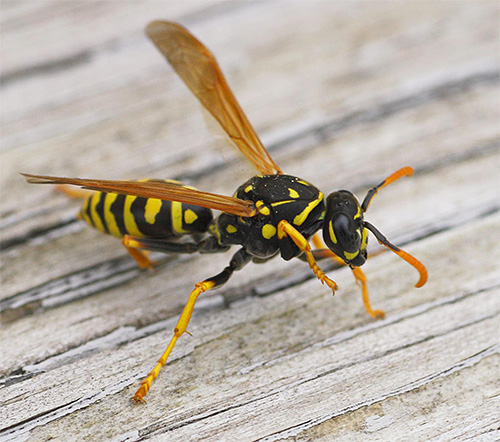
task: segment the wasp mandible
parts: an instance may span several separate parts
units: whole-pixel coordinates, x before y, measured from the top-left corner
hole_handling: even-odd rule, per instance
[[[220,273],[196,283],[181,314],[168,347],[132,398],[136,402],[144,402],[144,398],[167,360],[179,337],[186,332],[197,299],[203,292],[223,286],[233,274],[251,261],[261,263],[279,255],[286,261],[296,257],[307,262],[315,276],[335,293],[338,285],[326,275],[317,264],[317,260],[329,257],[349,266],[362,290],[365,309],[373,317],[383,317],[383,311],[372,309],[369,302],[366,278],[360,267],[367,259],[368,232],[372,233],[379,242],[415,268],[419,273],[418,287],[423,286],[427,279],[427,272],[423,264],[415,258],[389,242],[373,225],[364,220],[364,215],[377,192],[398,179],[413,174],[411,167],[404,167],[391,175],[369,191],[361,204],[350,190],[334,191],[325,198],[323,193],[305,179],[284,174],[268,153],[236,100],[212,53],[186,29],[177,23],[156,20],[147,26],[146,33],[202,105],[215,119],[238,149],[260,173],[239,186],[233,197],[204,192],[175,181],[163,180],[125,181],[69,178],[24,174],[29,183],[75,185],[96,192],[87,198],[80,212],[80,217],[100,230],[118,237],[141,267],[152,267],[146,251],[177,253],[214,253],[225,252],[233,245],[240,246],[226,267]],[[327,248],[322,248],[320,239],[314,236],[320,229]],[[220,210],[221,214],[214,218],[211,209]],[[192,238],[186,242],[177,240],[186,235]],[[312,250],[309,241],[312,237],[317,250]]]

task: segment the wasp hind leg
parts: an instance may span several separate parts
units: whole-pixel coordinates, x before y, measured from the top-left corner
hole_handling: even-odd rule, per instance
[[[363,302],[365,309],[369,315],[376,319],[379,318],[383,319],[385,316],[385,312],[381,310],[373,309],[370,302],[367,284],[367,279],[364,273],[360,267],[351,267],[351,270],[355,278],[357,286],[361,288]],[[342,259],[333,253],[330,249],[324,248],[324,245],[318,235],[315,235],[312,240],[314,245],[317,249],[312,252],[315,259],[320,260],[328,258],[333,260],[340,265],[346,265]]]
[[[58,192],[63,193],[68,197],[74,199],[85,199],[92,195],[94,191],[74,187],[69,185],[59,184],[55,186],[55,187]]]
[[[209,237],[197,242],[177,242],[162,238],[139,238],[128,235],[124,235],[122,239],[122,243],[125,247],[135,249],[141,249],[165,253],[171,253],[190,254],[198,252],[203,253],[217,253],[226,251],[231,247],[220,245],[215,237]]]
[[[153,382],[157,377],[161,369],[165,364],[179,337],[186,332],[187,334],[187,327],[192,315],[195,303],[199,295],[208,290],[214,289],[221,286],[226,283],[234,272],[241,269],[252,259],[243,247],[234,254],[228,266],[220,273],[196,284],[194,290],[190,293],[187,304],[185,306],[174,329],[174,333],[169,344],[158,362],[153,369],[143,381],[132,399],[135,403],[145,403],[144,398],[149,390]]]
[[[157,262],[153,261],[149,258],[149,252],[146,250],[141,250],[125,245],[122,237],[122,243],[125,247],[130,256],[135,260],[137,264],[140,269],[146,269],[153,270]]]
[[[124,235],[121,241],[131,256],[137,263],[140,269],[146,268],[153,269],[156,263],[148,258],[149,251],[155,251],[165,253],[184,253],[191,254],[196,252],[205,253],[216,253],[226,251],[229,247],[219,245],[216,239],[212,237],[206,239],[198,242],[176,242],[167,240],[163,238],[139,238],[128,235]]]

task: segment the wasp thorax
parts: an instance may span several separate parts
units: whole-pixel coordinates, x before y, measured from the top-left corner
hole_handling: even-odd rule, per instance
[[[348,264],[355,266],[360,266],[366,261],[366,254],[367,232],[363,225],[363,215],[360,204],[357,199],[351,192],[344,190],[333,192],[327,197],[325,218],[323,228],[323,236],[326,243],[331,250]]]

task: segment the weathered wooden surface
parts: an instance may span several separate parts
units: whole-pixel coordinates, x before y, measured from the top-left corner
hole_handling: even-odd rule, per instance
[[[2,121],[1,186],[2,236],[1,421],[0,440],[370,440],[500,440],[499,397],[500,228],[499,141],[499,7],[497,2],[309,2],[299,3],[217,2],[15,2],[1,2]],[[193,283],[222,269],[231,255],[170,258],[154,274],[138,272],[117,241],[93,231],[74,221],[77,205],[45,187],[27,186],[18,175],[19,171],[108,178],[171,177],[184,179],[200,188],[230,194],[247,176],[236,163],[224,166],[209,144],[195,102],[142,33],[145,23],[158,17],[182,21],[213,50],[247,114],[283,169],[309,180],[325,191],[346,187],[360,194],[400,166],[413,165],[416,174],[384,190],[371,205],[367,218],[426,264],[431,276],[425,288],[413,289],[416,273],[392,254],[375,256],[365,265],[374,306],[388,312],[385,321],[373,321],[365,314],[348,268],[328,272],[341,288],[335,298],[313,278],[304,263],[273,261],[263,266],[249,265],[222,289],[201,298],[190,328],[193,338],[183,337],[143,406],[133,406],[128,400],[163,349]]]

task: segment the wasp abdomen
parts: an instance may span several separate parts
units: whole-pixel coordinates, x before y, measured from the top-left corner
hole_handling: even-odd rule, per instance
[[[127,234],[136,237],[161,237],[165,238],[174,237],[195,233],[205,233],[214,217],[210,209],[183,203],[167,201],[154,198],[144,198],[131,195],[125,195],[103,192],[93,192],[85,201],[79,213],[80,217],[91,226],[103,232],[120,238]],[[182,183],[168,180],[162,180],[186,187]]]

